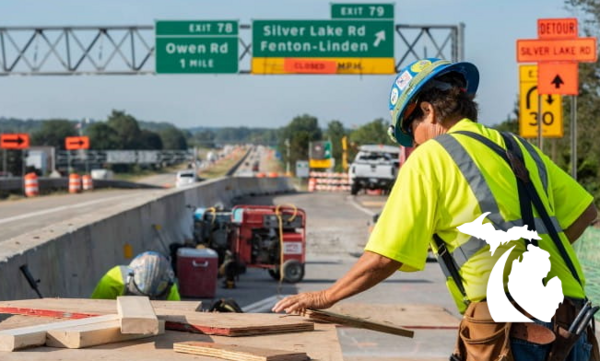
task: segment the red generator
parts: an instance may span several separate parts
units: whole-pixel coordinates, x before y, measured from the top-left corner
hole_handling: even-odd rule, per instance
[[[306,245],[305,231],[306,213],[301,209],[285,206],[237,205],[232,210],[232,230],[230,234],[230,241],[231,251],[235,257],[238,264],[244,267],[262,268],[267,270],[274,279],[279,280],[283,271],[283,281],[291,283],[299,282],[304,278],[305,250]]]

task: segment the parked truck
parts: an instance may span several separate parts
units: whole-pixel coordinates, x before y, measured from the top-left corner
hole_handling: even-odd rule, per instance
[[[398,147],[382,145],[362,145],[359,149],[354,161],[349,168],[349,177],[351,188],[351,194],[356,195],[361,189],[369,189],[371,190],[380,189],[384,191],[389,191],[395,180],[399,169],[399,156],[400,150]]]

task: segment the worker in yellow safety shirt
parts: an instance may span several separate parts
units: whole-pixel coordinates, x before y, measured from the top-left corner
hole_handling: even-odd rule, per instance
[[[342,300],[371,288],[397,271],[411,272],[424,270],[429,244],[435,250],[450,292],[464,318],[452,360],[529,360],[598,360],[598,349],[592,326],[586,326],[580,337],[564,338],[565,332],[579,311],[586,308],[585,279],[572,245],[597,216],[592,196],[537,148],[511,133],[502,133],[477,123],[478,107],[473,100],[479,83],[479,74],[475,65],[465,62],[454,63],[434,58],[415,61],[399,72],[392,85],[389,101],[392,118],[389,134],[400,145],[417,147],[400,170],[397,180],[361,257],[351,269],[331,287],[321,291],[303,293],[282,299],[273,308],[273,312],[302,313],[307,309],[325,309]],[[537,319],[511,296],[506,281],[515,260],[529,252],[534,245],[549,253],[548,280],[556,276],[561,282],[564,299],[553,316],[545,322]],[[491,317],[487,289],[488,279],[503,252],[510,252],[499,291],[511,307],[528,321],[496,323]],[[504,232],[525,224],[528,230],[536,230],[540,240],[516,239],[493,248],[488,241],[459,231],[457,227],[480,220],[479,227]],[[535,282],[532,287],[544,288],[545,284]]]
[[[149,251],[140,254],[133,259],[129,265],[125,265],[115,266],[106,273],[99,282],[92,294],[90,298],[97,299],[115,299],[119,296],[128,295],[134,295],[147,296],[153,300],[162,300],[179,301],[180,297],[176,283],[174,273],[167,258],[156,252]]]

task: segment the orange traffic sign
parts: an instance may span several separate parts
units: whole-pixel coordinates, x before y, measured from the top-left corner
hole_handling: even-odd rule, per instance
[[[5,149],[27,149],[30,145],[30,141],[29,134],[0,134],[0,148]]]
[[[288,73],[296,73],[319,74],[335,74],[337,71],[337,62],[330,60],[304,59],[284,58],[284,71]]]
[[[568,61],[597,62],[597,41],[595,37],[589,37],[587,38],[580,38],[565,40],[549,40],[527,39],[521,39],[517,40],[517,62],[547,62]]]
[[[578,95],[578,62],[562,62],[556,63],[546,62],[538,63],[538,94],[545,94]]]
[[[538,19],[538,39],[572,39],[578,37],[578,23],[577,18],[554,18],[550,19]]]
[[[65,149],[70,150],[89,149],[90,145],[89,137],[85,136],[81,136],[77,137],[69,137],[65,138]]]

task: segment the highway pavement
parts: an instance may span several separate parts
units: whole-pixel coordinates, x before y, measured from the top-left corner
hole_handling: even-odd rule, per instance
[[[17,236],[63,221],[85,214],[112,207],[117,203],[126,199],[136,197],[140,194],[151,191],[155,192],[160,191],[155,189],[149,190],[97,190],[89,193],[73,194],[60,194],[49,196],[0,202],[0,243]]]

